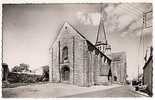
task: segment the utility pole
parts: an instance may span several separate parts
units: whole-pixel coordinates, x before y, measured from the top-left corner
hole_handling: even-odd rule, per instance
[[[138,66],[138,83],[139,81],[139,64]]]
[[[143,30],[146,29],[153,27],[151,26],[153,25],[149,25],[149,27],[147,22],[152,18],[152,14],[150,18],[149,15],[150,14],[152,13],[152,10],[151,10],[147,12],[143,12],[143,20],[141,33],[140,40],[139,48],[140,50],[141,41],[142,43],[142,47],[143,45],[142,50],[142,55],[144,58],[144,43]],[[139,63],[138,66],[138,74],[137,79],[138,77],[138,83],[139,81]],[[139,55],[138,53],[138,58],[139,56]],[[137,51],[139,52],[139,50]]]

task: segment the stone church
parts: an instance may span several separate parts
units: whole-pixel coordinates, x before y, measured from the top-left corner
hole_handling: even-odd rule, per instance
[[[59,82],[68,84],[72,84],[80,86],[90,86],[100,84],[107,84],[111,83],[112,79],[111,64],[111,59],[102,52],[103,51],[105,50],[105,43],[101,42],[103,41],[98,41],[94,46],[92,43],[70,24],[66,22],[62,27],[59,32],[53,44],[51,45],[50,50],[50,61],[49,76],[50,82]]]
[[[111,53],[111,45],[109,45],[107,40],[105,27],[104,26],[104,22],[102,14],[102,8],[101,10],[101,16],[97,34],[96,42],[95,45],[92,43],[75,28],[70,24],[66,22],[61,28],[54,42],[50,47],[50,59],[49,76],[49,80],[52,82],[58,82],[70,84],[74,84],[80,86],[88,86],[101,84],[105,85],[113,83],[123,83],[123,85],[126,81],[126,53],[124,52]]]

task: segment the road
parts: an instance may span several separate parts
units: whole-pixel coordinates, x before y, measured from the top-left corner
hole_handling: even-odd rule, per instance
[[[85,93],[74,95],[69,96],[65,96],[65,98],[77,98],[75,97],[80,98],[93,98],[108,97],[143,97],[143,95],[141,95],[136,92],[129,86],[123,86],[119,87],[113,88],[107,90],[103,90],[92,92]]]
[[[44,84],[32,84],[24,86],[21,86],[13,88],[2,88],[2,96],[5,98],[50,98],[48,97],[55,98],[60,97],[73,95],[78,94],[90,92],[103,90],[117,87],[119,87],[121,86],[117,84],[106,86],[100,85],[88,87],[80,87],[75,85],[59,83],[50,83],[48,82]]]
[[[126,86],[115,84],[114,84],[107,86],[97,85],[99,86],[85,87],[81,87],[74,85],[58,83],[47,83],[45,84],[33,84],[25,86],[21,86],[13,88],[2,88],[2,96],[5,98],[50,98],[62,98],[77,97],[85,98],[85,97],[89,98],[110,97],[141,97],[143,96],[135,92],[131,86]]]

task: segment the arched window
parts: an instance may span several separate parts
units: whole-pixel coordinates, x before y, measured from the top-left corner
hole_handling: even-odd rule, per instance
[[[62,53],[62,58],[63,60],[67,60],[68,58],[68,48],[66,47],[64,47]]]

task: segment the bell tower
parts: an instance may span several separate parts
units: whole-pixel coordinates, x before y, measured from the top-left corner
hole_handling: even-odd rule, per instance
[[[100,51],[107,55],[111,53],[111,45],[109,45],[107,40],[105,27],[104,24],[104,20],[102,6],[101,8],[101,13],[99,27],[98,28],[97,37],[95,45]]]

